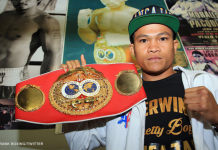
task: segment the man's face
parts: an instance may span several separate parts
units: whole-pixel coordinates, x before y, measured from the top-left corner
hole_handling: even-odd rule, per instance
[[[3,110],[3,114],[6,114],[8,112],[5,110]]]
[[[37,6],[38,0],[12,0],[12,3],[15,9],[19,11],[20,9],[20,11],[29,9],[30,8],[34,6]]]
[[[102,3],[106,6],[110,8],[117,8],[123,5],[124,5],[126,0],[101,0]]]
[[[147,74],[154,75],[158,75],[163,73],[168,70],[172,69],[173,62],[174,60],[174,56],[176,52],[178,44],[178,40],[173,40],[173,33],[171,29],[164,25],[160,24],[150,24],[142,27],[137,30],[134,35],[134,44],[130,44],[130,50],[133,55],[135,55],[137,62],[142,69],[143,72]]]
[[[193,57],[199,62],[203,62],[204,61],[204,57],[201,55],[199,54],[195,54],[194,52]]]

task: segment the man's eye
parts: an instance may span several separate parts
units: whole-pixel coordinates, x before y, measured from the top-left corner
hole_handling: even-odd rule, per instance
[[[160,41],[164,41],[168,39],[165,37],[162,38],[160,38]]]
[[[147,40],[146,39],[142,39],[139,41],[145,43]]]

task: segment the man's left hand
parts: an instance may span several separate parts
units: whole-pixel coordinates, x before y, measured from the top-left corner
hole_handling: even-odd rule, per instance
[[[202,86],[198,87],[197,87],[186,89],[185,91],[184,102],[187,106],[187,108],[191,111],[197,112],[202,116],[204,120],[212,124],[213,125],[218,127],[218,106],[215,99],[213,95],[206,87]]]

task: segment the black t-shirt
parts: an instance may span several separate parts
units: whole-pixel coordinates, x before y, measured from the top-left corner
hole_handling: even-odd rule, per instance
[[[167,149],[176,149],[180,147],[180,149],[187,149],[194,150],[193,144],[194,145],[193,141],[191,125],[188,117],[186,107],[184,103],[184,87],[182,82],[181,71],[176,71],[178,72],[168,77],[161,80],[155,81],[143,81],[144,88],[147,95],[146,106],[146,115],[145,134],[144,143],[145,149],[163,149],[164,146],[166,150]]]

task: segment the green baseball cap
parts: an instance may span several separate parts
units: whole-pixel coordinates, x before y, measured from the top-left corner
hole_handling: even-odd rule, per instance
[[[165,25],[170,28],[171,28],[174,33],[177,33],[180,25],[179,20],[168,11],[167,9],[160,6],[154,5],[150,5],[140,10],[133,15],[132,19],[129,24],[128,31],[129,29],[130,42],[132,40],[131,37],[135,31],[136,31],[141,27],[145,25],[152,24],[161,24]]]

